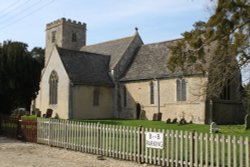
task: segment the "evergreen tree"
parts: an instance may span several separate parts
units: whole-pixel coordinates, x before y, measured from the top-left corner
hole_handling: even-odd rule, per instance
[[[33,58],[31,54],[27,49],[28,45],[24,43],[18,42],[5,41],[1,47],[0,45],[0,102],[1,100],[0,107],[0,112],[8,114],[12,110],[17,107],[23,107],[29,110],[31,100],[35,98],[39,89],[40,74],[42,67],[37,60]]]
[[[33,58],[37,60],[41,67],[42,69],[44,66],[45,56],[44,58],[45,54],[45,50],[43,48],[39,47],[35,47],[31,50],[31,54]]]
[[[209,98],[218,97],[221,93],[226,83],[233,80],[239,73],[241,68],[242,68],[249,64],[250,60],[250,0],[230,0],[226,1],[222,0],[218,0],[214,13],[207,22],[198,21],[194,25],[194,29],[189,32],[185,32],[182,34],[184,38],[178,41],[170,48],[173,55],[167,62],[169,68],[173,71],[182,71],[185,75],[185,72],[189,73],[195,70],[200,72],[208,76],[209,82],[206,93]],[[238,80],[241,78],[236,78]]]

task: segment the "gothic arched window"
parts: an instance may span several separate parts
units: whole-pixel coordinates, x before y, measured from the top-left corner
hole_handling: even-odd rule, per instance
[[[177,101],[186,101],[186,80],[184,79],[177,79],[176,83],[176,87]]]
[[[49,79],[49,104],[57,104],[57,100],[58,88],[58,76],[56,72],[54,71],[52,71]]]
[[[220,95],[220,98],[223,100],[230,100],[230,80],[228,80],[224,86],[222,91]]]

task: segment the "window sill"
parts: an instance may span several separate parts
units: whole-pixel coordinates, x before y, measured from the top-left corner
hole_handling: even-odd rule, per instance
[[[49,104],[49,107],[54,108],[56,108],[58,104]]]

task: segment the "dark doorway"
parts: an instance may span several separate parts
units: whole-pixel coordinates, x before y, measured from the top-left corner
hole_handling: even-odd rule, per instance
[[[138,102],[136,105],[136,119],[139,120],[140,118],[141,110],[141,106]]]

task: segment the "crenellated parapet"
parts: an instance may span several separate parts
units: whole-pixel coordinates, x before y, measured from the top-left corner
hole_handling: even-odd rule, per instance
[[[46,40],[45,59],[45,63],[47,63],[55,45],[62,48],[66,49],[75,50],[80,50],[81,47],[86,45],[86,26],[88,26],[84,23],[69,19],[62,18],[47,24],[46,27]]]
[[[86,23],[73,20],[64,18],[60,18],[62,19],[59,19],[47,24],[46,27],[48,29],[50,29],[57,26],[64,24],[70,24],[76,26],[78,26],[84,28],[86,27]]]

